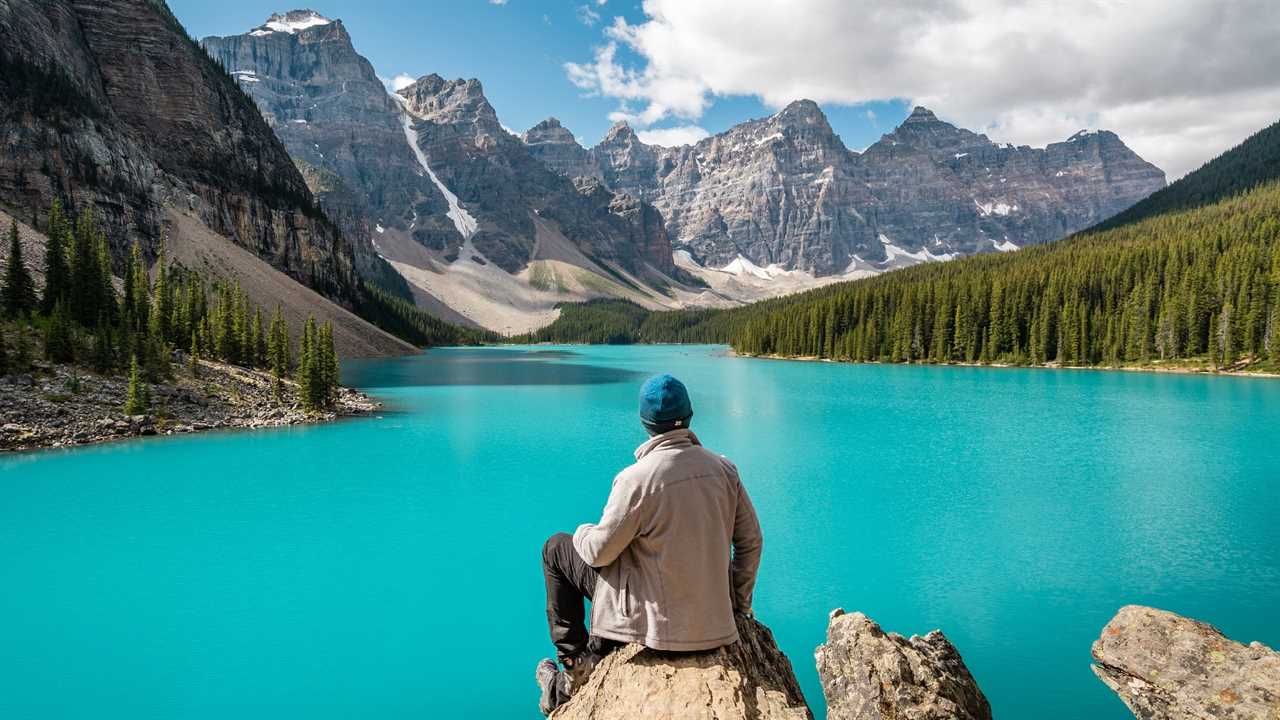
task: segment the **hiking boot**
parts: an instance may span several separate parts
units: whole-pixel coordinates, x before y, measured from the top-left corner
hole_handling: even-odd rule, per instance
[[[549,715],[559,704],[560,695],[558,691],[561,683],[560,677],[561,673],[554,661],[548,658],[540,661],[537,665],[535,672],[535,679],[541,692],[539,703],[539,708],[544,716]]]
[[[599,655],[589,649],[569,657],[562,658],[561,662],[565,669],[562,675],[562,688],[566,698],[570,697],[587,682],[592,672],[601,659]]]

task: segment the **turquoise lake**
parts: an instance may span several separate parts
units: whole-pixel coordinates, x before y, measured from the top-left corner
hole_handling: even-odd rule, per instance
[[[649,374],[672,371],[690,387],[698,436],[737,463],[759,513],[766,538],[755,608],[786,650],[818,718],[825,714],[812,656],[833,607],[864,611],[888,630],[910,635],[941,627],[961,651],[1000,719],[1132,717],[1090,671],[1090,644],[1120,605],[1149,604],[1211,622],[1235,639],[1280,646],[1280,380],[1107,372],[845,365],[741,359],[709,346],[446,349],[404,359],[346,363],[345,380],[380,397],[388,406],[375,417],[306,428],[162,438],[0,458],[0,717],[8,719],[538,718],[532,668],[548,654],[539,559],[545,536],[598,518],[613,476],[645,437],[634,416],[638,385]]]

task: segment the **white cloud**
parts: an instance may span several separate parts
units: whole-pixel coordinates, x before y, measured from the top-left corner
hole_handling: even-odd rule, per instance
[[[508,0],[488,0],[490,4],[498,6],[505,6],[508,2]]]
[[[406,73],[400,73],[389,79],[379,74],[378,78],[390,92],[396,92],[416,82],[417,79]]]
[[[645,21],[634,25],[616,18],[590,63],[566,63],[568,78],[586,91],[619,100],[614,116],[646,126],[668,117],[697,121],[715,95],[752,95],[775,107],[799,98],[846,104],[900,98],[931,107],[947,120],[991,135],[993,140],[1035,145],[1063,139],[1084,126],[1114,129],[1133,149],[1177,177],[1276,119],[1280,105],[1280,13],[1272,0],[1081,0],[1071,3],[1027,2],[1023,0],[917,0],[893,4],[870,0],[699,0],[644,0]],[[641,58],[637,67],[621,62],[618,52],[625,47]]]
[[[582,5],[577,8],[577,16],[580,22],[589,27],[593,26],[600,21],[601,17],[600,13],[594,9],[589,5]]]
[[[703,128],[695,125],[685,125],[676,127],[640,130],[635,133],[643,143],[668,147],[693,144],[709,136],[709,132]]]

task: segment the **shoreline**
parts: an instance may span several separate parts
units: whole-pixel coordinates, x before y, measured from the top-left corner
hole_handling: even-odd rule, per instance
[[[1005,363],[972,363],[968,362],[930,363],[917,362],[903,363],[872,361],[849,361],[809,356],[760,355],[738,352],[729,347],[726,356],[748,359],[825,363],[851,365],[875,365],[913,367],[956,367],[1002,369],[1093,371],[1111,371],[1160,374],[1219,376],[1241,378],[1258,378],[1271,379],[1280,378],[1280,372],[1257,370],[1213,370],[1204,368],[1186,367],[1090,365],[1086,366],[1074,365],[1042,364],[1017,365]]]
[[[192,377],[187,368],[175,365],[174,379],[149,386],[152,402],[147,414],[129,416],[122,409],[128,383],[126,376],[104,376],[70,365],[39,363],[30,372],[0,377],[0,395],[6,399],[0,410],[0,455],[93,445],[130,439],[236,429],[258,429],[323,423],[370,414],[382,408],[382,403],[357,390],[340,386],[334,408],[323,411],[304,411],[294,399],[297,386],[290,380],[283,380],[285,402],[277,404],[272,392],[270,373],[202,359],[197,377]]]

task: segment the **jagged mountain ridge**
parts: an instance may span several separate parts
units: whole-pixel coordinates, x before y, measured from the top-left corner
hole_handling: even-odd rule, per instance
[[[388,259],[407,281],[419,306],[448,319],[512,332],[552,319],[557,302],[599,296],[626,297],[655,308],[680,302],[652,288],[671,288],[676,272],[665,227],[652,207],[599,186],[580,186],[543,166],[520,140],[503,129],[478,80],[447,80],[433,73],[389,95],[367,60],[358,53],[342,23],[306,9],[272,16],[264,25],[242,35],[205,38],[204,48],[238,78],[309,178],[322,200],[352,234],[367,239],[369,247]]]
[[[918,106],[900,126],[861,153],[846,149],[815,102],[801,99],[768,118],[749,121],[692,145],[667,148],[643,143],[627,124],[618,124],[593,148],[585,149],[553,118],[538,124],[522,136],[532,152],[559,173],[600,178],[609,188],[648,200],[663,213],[674,246],[707,267],[728,267],[740,257],[755,267],[805,271],[820,276],[876,271],[919,262],[947,260],[960,255],[1006,250],[1057,239],[1121,211],[1166,184],[1163,172],[1136,156],[1110,131],[1084,132],[1042,149],[993,144],[987,137],[943,122],[927,109]]]

